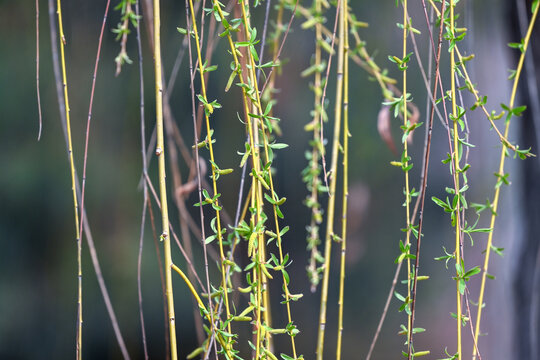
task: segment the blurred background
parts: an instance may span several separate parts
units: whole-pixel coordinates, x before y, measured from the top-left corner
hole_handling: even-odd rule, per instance
[[[42,139],[38,142],[38,116],[35,82],[35,3],[30,1],[0,0],[0,246],[0,359],[68,358],[74,355],[76,322],[76,250],[70,177],[53,73],[48,1],[40,0],[40,82],[43,123]],[[102,271],[131,358],[143,358],[137,295],[137,260],[142,207],[139,96],[136,41],[134,32],[129,37],[127,51],[134,64],[125,66],[116,78],[114,60],[121,48],[112,31],[120,21],[119,12],[110,10],[95,91],[90,137],[85,205]],[[351,143],[350,218],[347,263],[344,336],[344,359],[360,359],[366,355],[391,284],[404,223],[402,170],[388,164],[396,159],[377,133],[377,115],[383,102],[379,88],[364,71],[351,63],[350,102]],[[497,279],[488,283],[482,331],[490,336],[482,337],[479,345],[483,359],[538,359],[539,285],[537,226],[539,222],[538,158],[506,162],[512,185],[504,188],[494,236],[495,245],[506,249],[504,257],[492,256],[489,271]],[[307,192],[301,176],[310,135],[302,129],[309,120],[313,102],[308,80],[299,75],[308,66],[314,48],[313,31],[300,29],[301,19],[296,17],[283,51],[284,66],[275,86],[280,89],[274,111],[282,119],[283,141],[290,146],[278,152],[275,164],[279,194],[288,198],[283,208],[290,231],[283,241],[291,259],[291,292],[305,294],[301,301],[293,304],[293,317],[301,332],[297,337],[299,349],[306,359],[314,358],[320,292],[311,293],[305,269],[309,258],[305,238],[310,213],[303,205]],[[509,42],[519,42],[518,2],[495,0],[489,2],[461,1],[459,25],[470,29],[459,49],[476,57],[469,65],[470,73],[481,94],[488,95],[488,109],[500,111],[499,103],[508,103],[511,85],[507,70],[516,67],[518,52],[505,46]],[[449,314],[455,310],[455,285],[452,268],[432,259],[443,254],[443,246],[453,250],[453,234],[447,214],[427,200],[420,272],[431,277],[419,285],[416,325],[428,331],[415,337],[415,349],[432,351],[428,358],[437,359],[455,351],[455,321]],[[63,12],[75,162],[81,172],[86,121],[97,43],[106,0],[63,2]],[[376,62],[398,80],[401,74],[386,56],[401,54],[401,31],[394,25],[402,20],[402,10],[392,1],[356,1],[349,2],[358,19],[370,24],[359,33]],[[92,265],[87,242],[83,242],[84,358],[117,360],[121,356]],[[500,146],[486,119],[478,111],[468,113],[471,142],[468,201],[480,203],[492,198]],[[223,107],[214,114],[217,158],[221,167],[238,169],[244,138],[243,124],[236,118],[238,94],[223,93],[229,72],[215,72],[210,76],[209,98],[218,98]],[[157,257],[151,227],[146,223],[142,262],[142,292],[150,358],[165,358],[163,303]],[[537,38],[533,38],[532,64],[522,82],[518,104],[532,104],[524,117],[515,120],[510,139],[538,154],[534,111],[536,80],[534,58],[539,59]],[[183,1],[162,1],[162,43],[165,79],[169,78],[184,38],[175,28],[185,26],[185,7]],[[186,144],[193,144],[188,59],[184,55],[170,99],[171,109]],[[441,163],[447,152],[446,130],[435,120],[427,196],[445,197],[444,187],[452,185],[447,165]],[[197,346],[191,297],[182,281],[174,278],[180,357],[184,357]],[[396,334],[407,315],[398,312],[399,303],[393,300],[372,359],[399,359],[404,339]],[[147,134],[149,138],[154,122],[153,62],[146,30],[142,31]],[[334,253],[334,281],[330,288],[326,351],[331,356],[335,346],[334,331],[337,327],[338,253]],[[421,113],[420,120],[426,122],[426,93],[414,55],[409,66],[410,92]],[[239,169],[219,182],[224,206],[233,215],[239,186]],[[421,57],[427,65],[428,34],[420,1],[410,6],[413,25],[423,33],[417,37]],[[481,265],[488,234],[475,235],[474,248],[466,241],[466,267]],[[424,133],[424,126],[414,134],[412,185],[418,189]],[[230,62],[224,41],[217,46],[214,63],[227,70]],[[194,264],[203,271],[202,248],[193,240]],[[170,196],[171,222],[179,233],[179,213]],[[479,275],[469,283],[471,300],[478,299]],[[278,302],[272,310],[277,323],[286,321]],[[189,205],[197,201],[194,192],[187,201],[189,210],[198,222],[198,210]],[[263,24],[263,5],[255,10],[253,24]],[[469,329],[464,330],[466,358],[472,350]],[[177,248],[173,250],[173,260],[184,269],[186,265]],[[401,135],[397,119],[391,124],[397,146]],[[149,168],[151,178],[157,183],[156,161]],[[287,352],[288,344],[278,338],[276,345]],[[475,102],[464,93],[464,103],[470,106]],[[334,94],[334,79],[329,83],[328,94]],[[486,214],[478,225],[488,227]],[[476,217],[471,210],[468,216],[473,223]],[[448,85],[448,73],[442,79]],[[396,290],[406,292],[402,284]],[[271,291],[280,292],[278,284]]]

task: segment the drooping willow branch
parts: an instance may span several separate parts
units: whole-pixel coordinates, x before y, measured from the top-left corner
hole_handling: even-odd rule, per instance
[[[331,158],[331,165],[329,174],[325,174],[325,179],[331,174],[328,190],[329,195],[327,213],[327,222],[325,240],[324,260],[325,258],[321,294],[321,300],[319,316],[318,338],[317,343],[316,354],[317,360],[322,360],[324,356],[324,339],[326,324],[327,301],[329,281],[331,250],[332,242],[336,237],[334,230],[334,224],[337,172],[339,145],[342,117],[343,83],[344,54],[345,50],[343,41],[340,41],[338,51],[335,104],[334,113],[334,127]],[[339,38],[344,39],[345,23],[343,13],[343,4],[346,0],[339,0],[337,5],[336,16],[336,24],[339,17]],[[327,80],[325,84],[325,89],[328,82]],[[323,157],[323,168],[325,162]],[[321,137],[322,135],[322,125],[321,127]],[[323,99],[325,94],[323,90]],[[331,62],[329,59],[329,66]]]
[[[162,73],[160,29],[160,0],[154,0],[153,14],[154,26],[154,61],[156,112],[156,130],[157,134],[156,155],[158,157],[159,179],[159,188],[161,203],[162,227],[162,231],[160,239],[163,243],[164,247],[165,277],[168,313],[169,333],[171,357],[172,360],[177,360],[176,326],[171,271],[172,262],[169,229],[169,222],[166,187],[166,174],[163,119],[163,96]]]
[[[424,210],[429,164],[433,123],[436,107],[434,100],[430,109],[429,122],[426,124],[427,128],[426,149],[425,147],[422,175],[422,183],[420,189],[420,194],[419,198],[420,204],[419,218],[415,260],[414,273],[411,303],[411,330],[408,335],[408,355],[409,359],[414,356],[413,349],[413,340],[415,316],[416,307],[418,275],[419,270],[420,250],[423,233],[422,233],[424,221]],[[439,70],[442,39],[442,34],[444,22],[440,21],[438,41],[435,65],[435,73],[439,75]],[[435,76],[432,93],[428,90],[428,95],[429,99],[428,103],[437,98],[437,93],[439,82],[439,76]],[[442,7],[442,13],[444,13],[445,5],[443,2]],[[429,19],[428,24],[429,27]]]
[[[349,39],[348,16],[348,1],[343,1],[342,9],[343,27],[344,27],[343,36],[344,47],[343,52],[344,61],[343,102],[343,141],[342,145],[343,149],[343,178],[342,211],[341,250],[339,295],[338,306],[338,330],[337,339],[336,360],[340,360],[341,356],[343,333],[344,302],[345,280],[346,247],[347,241],[348,200],[349,180],[349,137],[351,136],[349,132],[349,113],[348,109],[349,103]]]
[[[60,57],[62,73],[62,79],[64,103],[66,118],[66,125],[68,144],[68,156],[70,167],[72,189],[74,209],[76,233],[77,253],[77,276],[78,280],[77,311],[76,351],[76,356],[78,360],[82,360],[82,325],[83,321],[82,316],[82,263],[81,265],[82,252],[81,239],[79,225],[79,211],[76,187],[75,168],[73,156],[73,151],[71,129],[70,113],[65,55],[65,50],[66,40],[63,29],[61,1],[57,0],[57,10],[59,31],[60,47]]]

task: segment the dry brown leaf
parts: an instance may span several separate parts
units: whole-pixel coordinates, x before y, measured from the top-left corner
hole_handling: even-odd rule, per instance
[[[388,106],[382,106],[378,114],[377,128],[380,135],[382,139],[386,144],[393,154],[397,156],[397,152],[392,136],[391,132],[390,119],[390,111]]]

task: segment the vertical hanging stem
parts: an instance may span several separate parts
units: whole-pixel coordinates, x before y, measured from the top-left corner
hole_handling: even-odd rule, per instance
[[[222,288],[221,290],[225,301],[226,314],[227,320],[230,320],[230,308],[228,296],[228,291],[227,270],[225,264],[226,257],[223,248],[223,240],[222,236],[220,211],[216,209],[216,226],[220,252],[220,267],[222,278],[221,284]],[[193,31],[195,38],[200,77],[201,77],[201,95],[206,102],[207,100],[206,88],[204,80],[203,62],[202,57],[198,32],[193,5],[193,1],[189,0],[189,4],[193,26]],[[210,154],[210,159],[212,163],[212,183],[214,196],[218,195],[217,188],[217,178],[214,153],[211,135],[212,134],[210,126],[209,117],[205,110],[205,121],[207,133],[207,137],[206,137]],[[231,334],[231,326],[229,321],[227,321],[227,331]],[[219,206],[217,197],[215,201],[216,206]]]
[[[343,326],[344,291],[345,285],[345,269],[346,255],[347,223],[348,187],[348,174],[349,166],[348,162],[349,150],[349,137],[348,108],[349,94],[348,87],[349,83],[348,79],[349,75],[349,60],[348,56],[349,46],[348,21],[348,5],[346,0],[342,4],[341,8],[344,25],[343,42],[344,40],[344,67],[343,112],[343,121],[344,125],[343,134],[343,186],[342,209],[341,255],[339,296],[338,305],[339,309],[338,318],[338,334],[337,341],[336,360],[341,360],[341,354]]]
[[[68,142],[68,154],[70,165],[73,198],[75,219],[77,250],[77,272],[78,284],[77,309],[76,354],[77,359],[82,359],[82,325],[83,321],[82,316],[82,277],[81,254],[82,250],[81,245],[81,240],[79,228],[79,216],[75,177],[75,169],[73,155],[72,139],[71,132],[70,113],[65,56],[65,46],[66,42],[63,27],[61,5],[61,1],[57,0],[57,11],[59,27],[60,45],[62,73],[62,77],[66,115],[66,122]]]
[[[163,96],[162,73],[160,38],[160,0],[154,0],[153,14],[154,16],[154,52],[155,74],[156,110],[156,127],[157,135],[156,156],[158,157],[159,177],[159,185],[161,206],[162,224],[162,233],[160,238],[164,246],[165,276],[167,305],[168,309],[169,337],[170,341],[171,360],[177,360],[177,354],[174,302],[172,285],[171,270],[172,262],[169,229],[169,222],[166,189],[166,175],[165,162],[163,116]]]
[[[414,359],[413,346],[413,340],[416,304],[420,251],[424,218],[424,207],[430,156],[433,120],[436,107],[432,104],[430,108],[429,123],[427,125],[423,166],[423,172],[421,182],[421,193],[419,198],[420,204],[418,231],[414,271],[414,275],[412,287],[411,314],[411,329],[413,329],[408,335],[408,360]],[[444,22],[441,21],[440,25],[435,58],[435,79],[432,93],[428,95],[431,100],[437,98],[437,91],[439,84],[439,71],[442,33]],[[444,14],[445,3],[442,3],[442,11]],[[431,24],[425,12],[427,24]],[[433,54],[430,50],[430,61]],[[414,214],[413,221],[414,223]]]
[[[274,218],[275,230],[277,237],[276,242],[278,249],[280,263],[283,263],[284,258],[283,254],[281,234],[277,211],[276,202],[278,201],[275,190],[273,176],[269,171],[269,189],[271,193],[271,197],[274,202],[272,205]],[[251,52],[248,52],[250,66],[249,71],[252,85],[254,85],[256,97],[255,107],[259,114],[263,114],[262,104],[255,72],[255,61]],[[282,273],[283,283],[283,287],[285,294],[288,324],[293,322],[291,313],[290,302],[291,298],[288,286],[288,281]],[[260,120],[255,122],[255,124],[260,123],[261,132],[263,140],[263,146],[266,159],[266,163],[270,161],[268,138],[269,134],[267,134],[263,123]],[[270,313],[269,299],[266,299],[264,305],[266,309],[265,314],[269,315],[266,319],[268,326],[271,326],[270,321],[271,320]],[[243,10],[243,18],[246,25],[246,36],[248,36],[249,18],[245,7]],[[290,336],[292,349],[294,358],[296,359],[296,347],[293,333]],[[261,264],[267,260],[263,241],[260,248],[262,257]],[[259,185],[259,200],[262,205],[262,190],[260,182]],[[270,347],[271,344],[271,338],[267,338],[267,342]],[[268,289],[265,289],[265,294],[268,294]]]
[[[318,263],[322,256],[319,251],[320,240],[319,227],[322,221],[322,215],[321,206],[319,202],[319,195],[321,183],[320,174],[320,166],[319,162],[321,153],[323,146],[320,137],[321,126],[319,120],[323,109],[321,105],[322,89],[322,71],[320,68],[322,59],[321,52],[321,41],[323,41],[321,25],[318,21],[315,26],[315,31],[316,35],[315,42],[315,56],[314,65],[317,69],[314,78],[314,105],[312,125],[313,129],[313,144],[311,152],[310,167],[310,177],[308,185],[308,190],[311,185],[311,193],[306,202],[307,206],[311,208],[311,220],[308,230],[307,247],[310,252],[310,259],[308,267],[308,274],[311,284],[311,292],[315,292],[320,280],[320,275],[318,269]],[[315,0],[315,12],[320,15],[322,11],[321,0]]]
[[[489,259],[491,251],[496,215],[498,208],[501,187],[500,186],[495,189],[494,199],[492,203],[492,213],[490,221],[490,230],[485,255],[484,263],[482,271],[482,278],[478,302],[478,309],[474,338],[475,344],[478,344],[478,339],[480,332],[480,325],[484,299],[485,287],[488,271]],[[523,67],[524,62],[527,49],[530,42],[531,33],[539,11],[540,6],[537,5],[534,11],[525,37],[523,41],[523,49],[520,56],[514,79],[510,101],[509,108],[513,110],[517,91],[517,87]],[[504,174],[504,166],[507,150],[507,146],[506,142],[502,142],[502,147],[499,166],[498,175],[503,176]],[[508,138],[510,121],[507,121],[505,127],[504,138]],[[477,347],[474,347],[473,352],[473,360],[475,360],[477,355]]]
[[[461,232],[460,219],[460,214],[459,181],[459,160],[458,145],[459,139],[458,132],[456,94],[455,71],[455,46],[451,46],[450,58],[451,74],[451,90],[453,122],[453,171],[455,191],[455,195],[457,199],[455,210],[455,249],[456,271],[456,294],[457,316],[457,350],[458,360],[462,359],[462,343],[461,339],[462,321],[462,308],[461,304],[462,296],[459,288],[460,278],[459,278],[461,271],[457,268],[462,268],[461,251],[460,252],[461,244],[460,236]],[[450,7],[450,31],[453,38],[455,23],[454,14],[455,2],[451,0]]]
[[[267,326],[271,327],[271,322],[269,298],[269,290],[267,282],[267,277],[262,268],[266,262],[266,245],[263,232],[257,235],[258,244],[255,255],[258,259],[255,269],[258,281],[257,288],[257,330],[256,359],[258,360],[265,351],[261,346],[263,343],[263,323]],[[256,95],[256,101],[252,101],[252,112],[262,114],[260,103],[258,84],[255,74],[255,63],[252,55],[250,51],[246,51],[247,55],[246,63],[246,67],[248,83],[252,84]],[[257,185],[252,188],[255,193],[255,201],[254,206],[257,210],[257,225],[262,221],[263,209],[263,187],[261,181],[257,181]],[[251,28],[249,20],[249,0],[243,0],[240,5],[244,24],[245,39],[251,39]],[[263,131],[259,132],[258,123],[258,119],[254,118],[248,120],[252,127],[252,137],[253,135],[252,150],[256,149],[261,142],[259,135],[266,141],[266,137]],[[270,333],[266,331],[264,338],[267,350],[271,348],[271,340]],[[257,164],[253,163],[257,172],[261,171],[261,156],[259,151],[257,151]],[[265,312],[261,315],[263,307]]]
[[[40,67],[40,57],[39,38],[40,40],[39,31],[39,0],[36,0],[35,4],[36,8],[36,90],[38,110],[39,122],[38,136],[37,139],[39,141],[41,136],[42,130],[42,114],[40,94],[40,85],[39,81]]]
[[[144,102],[144,84],[142,47],[140,29],[141,24],[140,17],[140,0],[137,0],[135,5],[137,18],[136,34],[138,53],[139,88],[140,92],[140,119],[141,141],[141,151],[143,171],[146,175],[148,169],[146,153],[145,107]],[[149,359],[143,308],[142,287],[141,280],[142,258],[144,239],[144,231],[146,219],[147,204],[149,199],[148,194],[148,185],[145,180],[143,183],[143,207],[141,219],[141,226],[139,244],[139,248],[137,268],[137,285],[139,305],[139,315],[141,323],[141,330],[144,356],[145,360]]]
[[[327,223],[325,239],[325,259],[322,285],[321,292],[321,301],[319,317],[318,339],[317,341],[316,356],[317,360],[323,360],[324,342],[324,338],[326,323],[327,300],[328,294],[329,276],[332,241],[335,237],[334,230],[335,202],[335,192],[337,176],[337,169],[339,146],[339,140],[341,128],[341,115],[342,103],[343,81],[344,47],[344,41],[339,42],[336,86],[336,93],[334,115],[334,129],[333,138],[331,167],[329,175],[331,179],[328,191],[329,195],[327,214]],[[339,39],[344,39],[344,20],[342,12],[340,10],[342,0],[339,0],[336,16],[340,16],[339,21]]]
[[[405,170],[405,188],[406,226],[406,237],[405,246],[407,249],[407,255],[410,255],[410,238],[411,230],[410,207],[410,202],[411,198],[410,194],[409,171],[408,141],[404,137],[403,146],[403,156],[404,162],[403,166]],[[402,46],[403,50],[402,54],[404,59],[407,55],[407,41],[408,25],[409,25],[407,8],[408,6],[407,0],[403,0],[403,29]],[[407,105],[407,67],[403,71],[403,107],[402,111],[403,115],[403,123],[404,129],[409,129],[409,123]],[[411,265],[410,256],[407,256],[407,299],[411,299]],[[411,324],[412,326],[411,315],[409,311],[407,322],[407,332],[409,335],[412,331]]]

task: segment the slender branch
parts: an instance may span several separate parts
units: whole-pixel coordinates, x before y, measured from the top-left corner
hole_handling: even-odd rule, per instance
[[[405,159],[403,167],[405,174],[405,193],[406,223],[406,237],[405,246],[407,249],[407,255],[410,255],[410,231],[411,227],[410,208],[410,203],[411,199],[409,183],[409,167],[408,142],[406,138],[403,141],[403,154],[402,158]],[[402,52],[402,57],[404,60],[407,55],[407,36],[409,29],[408,2],[405,0],[403,2],[403,23]],[[403,127],[405,133],[409,127],[407,104],[408,97],[407,90],[407,66],[403,71],[403,89],[402,93],[403,99]],[[411,271],[410,256],[407,256],[407,298],[411,299]],[[407,331],[408,335],[412,334],[412,314],[408,312]],[[407,341],[409,360],[410,360],[411,352],[415,350],[411,348],[411,343]]]
[[[163,304],[163,313],[165,335],[169,332],[169,325],[167,319],[167,309],[166,288],[165,281],[164,268],[157,234],[156,223],[153,211],[150,197],[148,197],[147,204],[148,212],[150,216],[150,221],[158,265],[160,277],[161,292]],[[165,348],[166,360],[170,360],[170,341],[168,336],[165,336]],[[159,199],[156,194],[154,189],[152,188],[151,184],[147,184],[153,195],[156,202],[159,204]],[[147,173],[143,180],[146,182],[148,178]]]
[[[140,10],[139,6],[141,1],[137,0],[135,5],[137,21],[136,32],[138,55],[138,60],[140,99],[140,119],[141,141],[141,151],[143,172],[147,174],[147,160],[145,148],[146,144],[145,123],[144,85],[142,47],[140,30],[141,22]],[[142,259],[144,239],[144,232],[148,199],[148,186],[146,182],[143,182],[143,208],[141,218],[141,223],[138,258],[137,265],[137,282],[139,306],[139,315],[141,323],[142,341],[145,360],[149,360],[143,308],[142,287],[141,281]]]
[[[40,38],[39,33],[39,0],[36,0],[35,4],[36,12],[36,90],[38,110],[39,122],[39,127],[37,140],[39,141],[41,137],[42,131],[42,113],[40,91],[40,83],[39,79],[40,75],[40,51],[39,42]]]
[[[172,262],[169,229],[169,223],[167,199],[166,186],[166,173],[164,140],[163,111],[163,96],[162,73],[161,50],[160,27],[160,0],[154,0],[154,41],[155,85],[156,107],[156,123],[157,137],[156,156],[158,157],[159,173],[159,187],[161,203],[162,227],[162,233],[160,238],[163,242],[164,248],[165,269],[166,291],[168,314],[171,360],[177,360],[176,327],[172,284],[171,269]]]
[[[290,32],[291,26],[294,19],[299,0],[295,0],[295,5],[288,23],[287,29],[285,32],[278,51],[273,60],[274,64],[278,62],[281,54],[281,52],[286,41],[287,37]],[[271,77],[274,70],[274,68],[272,68],[269,73],[265,82],[260,91],[261,94],[264,93],[266,87]]]
[[[196,272],[192,262],[186,251],[180,242],[178,237],[172,225],[169,222],[169,229],[183,257],[187,264],[193,272],[198,284],[203,288],[203,284]],[[161,202],[153,184],[151,180],[147,174],[145,177],[145,179],[148,185],[150,191],[157,205],[160,210],[162,209]]]
[[[489,260],[492,249],[493,236],[496,216],[498,209],[501,186],[496,186],[494,197],[492,204],[490,224],[490,231],[488,236],[488,240],[486,248],[484,262],[482,270],[482,278],[478,303],[478,308],[474,340],[477,344],[480,331],[481,315],[482,315],[485,287],[488,272]],[[524,63],[526,53],[529,45],[532,32],[540,7],[537,5],[534,10],[531,20],[528,27],[527,33],[523,41],[523,49],[520,56],[517,69],[515,75],[510,99],[509,108],[513,109],[516,97],[517,89]],[[498,176],[504,176],[504,168],[508,145],[503,142],[499,163]],[[508,137],[510,123],[510,119],[508,119],[505,126],[504,137]],[[476,347],[473,351],[473,360],[476,358]]]
[[[82,325],[83,321],[82,316],[82,263],[81,265],[82,252],[81,239],[79,225],[79,212],[75,180],[75,168],[73,156],[73,152],[71,131],[70,112],[68,93],[65,53],[65,47],[66,41],[63,28],[61,5],[61,0],[57,0],[57,9],[60,44],[60,57],[62,73],[62,81],[64,97],[66,120],[66,124],[68,144],[68,155],[70,166],[72,189],[73,200],[75,219],[76,234],[77,252],[77,276],[78,280],[77,311],[76,351],[76,356],[78,360],[82,360]]]
[[[332,241],[335,236],[334,232],[335,196],[336,183],[337,179],[337,169],[339,146],[339,140],[341,128],[342,114],[343,78],[344,56],[344,45],[343,41],[339,43],[337,72],[335,105],[334,114],[334,129],[332,147],[331,170],[330,186],[328,190],[329,196],[327,214],[327,223],[325,239],[325,257],[323,279],[321,291],[321,300],[319,316],[318,338],[317,342],[316,355],[317,360],[323,360],[324,338],[326,323],[327,300],[328,292]],[[336,25],[339,17],[339,37],[343,39],[345,28],[341,2],[345,0],[338,0],[336,14]],[[325,90],[323,90],[323,100],[325,95]],[[327,70],[327,80],[329,70]],[[322,135],[322,125],[321,127],[321,137]],[[326,179],[328,174],[324,174]],[[329,58],[329,67],[331,62]]]
[[[209,313],[201,299],[197,293],[193,285],[188,278],[183,272],[180,268],[173,264],[172,265],[172,269],[176,271],[182,278],[188,287],[190,291],[194,297],[199,306],[210,322],[211,319]],[[213,322],[211,322],[213,328],[212,331],[218,334],[217,338],[221,345],[228,359],[233,359],[233,355],[232,355],[227,343],[228,340],[224,339],[222,335],[216,331],[216,329]]]
[[[319,160],[324,146],[320,141],[320,118],[321,114],[324,110],[320,107],[322,92],[322,79],[321,72],[322,56],[321,42],[323,41],[322,36],[321,24],[318,20],[315,25],[315,47],[314,62],[313,66],[317,69],[314,75],[314,82],[313,86],[314,98],[313,118],[310,123],[304,127],[307,132],[312,127],[313,136],[311,153],[308,167],[304,171],[308,172],[304,177],[307,187],[310,192],[305,202],[307,207],[311,209],[311,215],[310,224],[307,228],[307,248],[310,253],[310,257],[309,264],[307,268],[308,277],[311,284],[311,292],[314,293],[321,279],[320,270],[317,263],[321,262],[322,256],[318,248],[321,242],[319,225],[321,224],[323,219],[319,195],[321,185]],[[317,14],[322,14],[322,0],[315,0],[315,5],[314,9]]]
[[[424,154],[421,191],[419,199],[421,203],[420,207],[419,216],[418,232],[416,248],[416,252],[411,307],[411,330],[408,335],[408,343],[409,345],[408,356],[410,360],[413,355],[412,351],[413,347],[413,339],[415,315],[416,305],[417,287],[419,267],[420,251],[424,216],[424,208],[427,185],[431,144],[431,140],[434,116],[436,105],[433,101],[431,108],[427,129],[426,150]],[[443,27],[444,22],[441,21],[439,29],[438,42],[435,66],[435,70],[436,74],[439,74],[440,68],[439,69],[440,61]],[[437,98],[437,93],[439,76],[436,76],[432,92],[428,94],[430,101]],[[442,4],[442,12],[444,13],[445,4]]]
[[[196,107],[195,102],[195,95],[194,84],[195,70],[193,66],[193,58],[191,44],[191,37],[186,36],[189,55],[190,85],[191,96],[192,114],[194,136],[196,172],[199,203],[202,204],[203,200],[201,178],[201,168],[199,150],[197,145],[199,142],[199,135],[197,131],[197,125],[195,111]],[[203,246],[203,251],[206,286],[206,293],[211,295],[211,288],[209,274],[208,253],[206,241],[204,212],[202,205],[199,208],[201,235],[201,239]],[[208,296],[208,305],[210,320],[209,318],[211,324],[215,324],[215,315],[213,309],[211,296]],[[189,16],[189,9],[188,0],[185,1],[186,13],[185,11],[187,28],[191,28]],[[214,330],[210,336],[215,336]],[[217,360],[217,348],[215,354]]]
[[[66,149],[69,156],[69,145],[67,132],[65,104],[63,100],[62,82],[61,75],[61,69],[58,51],[58,43],[56,29],[56,25],[54,0],[48,0],[49,18],[52,56],[53,70],[55,80],[60,117],[63,132],[65,141]],[[83,210],[84,225],[83,229],[86,235],[86,238],[89,249],[92,262],[100,289],[115,335],[117,341],[123,354],[127,352],[112,304],[102,273],[87,217]],[[79,180],[77,175],[75,175],[77,194],[79,198],[81,196]],[[75,174],[77,173],[75,168]]]
[[[513,151],[518,151],[517,147],[513,145],[507,140],[507,136],[503,135],[495,124],[494,120],[481,100],[480,95],[478,91],[474,86],[470,77],[467,69],[465,65],[466,62],[461,53],[459,49],[458,44],[455,44],[454,47],[455,52],[458,56],[459,64],[463,73],[468,90],[472,93],[480,107],[484,113],[491,126],[497,134],[501,143]],[[437,16],[441,17],[441,13],[436,6],[433,0],[428,0],[432,7],[436,11]],[[531,152],[524,155],[528,157],[534,156]]]
[[[342,209],[341,251],[340,277],[338,308],[338,332],[337,341],[336,360],[341,360],[341,353],[343,333],[344,294],[345,286],[346,245],[347,241],[347,221],[348,211],[347,207],[348,203],[349,175],[349,139],[350,135],[349,130],[349,115],[348,111],[349,93],[349,58],[348,54],[349,50],[348,7],[347,1],[342,1],[342,18],[344,30],[343,29],[344,53],[344,72],[343,95],[343,163],[343,186]]]
[[[397,284],[403,262],[398,262],[388,294],[385,303],[376,331],[370,345],[366,360],[370,360],[388,312],[391,301],[394,296],[394,291]],[[435,56],[438,51],[442,43],[442,37],[439,37],[437,49],[435,47],[431,30],[431,25],[432,21],[430,21],[426,11],[425,13],[426,19],[431,40],[432,50],[430,52],[430,56]],[[429,128],[426,126],[423,161],[422,166],[421,177],[419,187],[421,187],[423,182],[424,170],[426,166],[425,160],[427,149],[427,141]],[[415,223],[420,203],[420,197],[417,197],[411,219],[411,223]],[[440,72],[436,70],[435,77],[439,82],[439,87],[442,91]],[[435,65],[436,69],[439,69],[439,63],[440,59],[439,57],[435,57]],[[446,116],[446,109],[445,104],[443,101],[444,113]],[[428,98],[432,98],[432,93],[428,94]],[[425,2],[423,6],[425,11]],[[431,106],[435,106],[434,102]]]
[[[88,154],[88,148],[91,122],[94,96],[98,69],[103,39],[103,36],[107,20],[110,4],[110,0],[108,0],[106,5],[99,37],[95,63],[94,70],[92,78],[92,82],[89,105],[86,128],[85,138],[85,142],[83,166],[82,186],[81,205],[81,211],[85,212],[85,200],[86,178],[86,174]],[[82,230],[84,221],[84,217],[82,217],[80,225],[79,232],[82,236]],[[129,358],[129,356],[126,352],[123,356]]]
[[[324,145],[324,135],[323,114],[326,112],[324,104],[326,97],[326,93],[329,77],[330,70],[334,51],[334,45],[336,41],[336,34],[338,23],[340,8],[340,2],[343,0],[338,0],[337,8],[332,36],[331,46],[331,50],[329,55],[324,84],[323,90],[321,98],[320,109],[320,120],[319,124],[320,128],[320,143]],[[325,183],[326,188],[328,189],[328,175],[326,168],[325,150],[323,146],[321,153],[321,159],[323,167],[323,176]],[[333,196],[329,190],[329,197]]]

